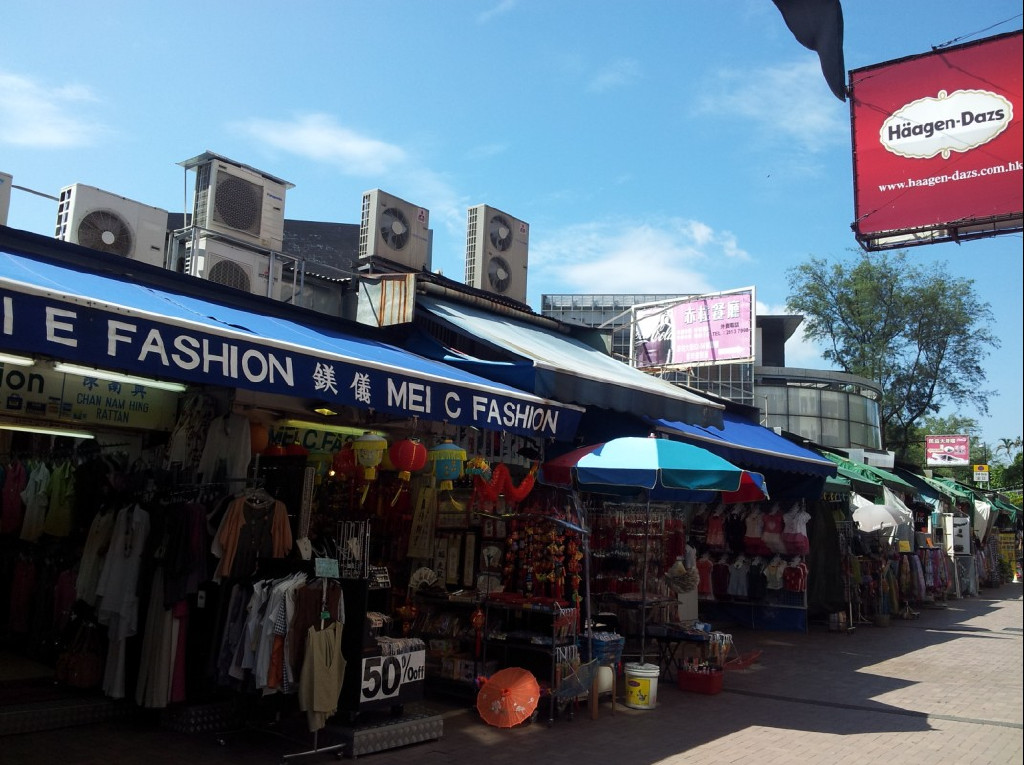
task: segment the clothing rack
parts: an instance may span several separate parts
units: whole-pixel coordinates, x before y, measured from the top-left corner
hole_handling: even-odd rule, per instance
[[[305,750],[280,754],[282,765],[293,759],[315,754],[325,754],[334,753],[337,758],[341,758],[343,749],[347,746],[347,742],[342,742],[325,746],[320,746],[319,737],[319,729],[312,731],[312,747]],[[324,629],[330,614],[327,598],[328,590],[328,581],[338,581],[333,577],[324,577],[319,577],[321,585],[320,614],[320,630]],[[246,725],[240,730],[272,735],[290,742],[298,742],[299,738],[294,733],[290,734],[262,725]],[[226,746],[228,731],[221,731],[216,734],[216,741],[222,746]],[[281,712],[279,708],[274,714],[274,720],[270,725],[281,724]],[[278,694],[274,697],[278,699],[284,698]]]
[[[283,754],[282,759],[284,763],[291,759],[315,754],[336,752],[340,758],[340,752],[346,745],[344,742],[323,747],[319,747],[319,729],[312,731],[312,748],[304,751]],[[321,603],[321,607],[320,630],[324,629],[329,614],[327,600],[327,577],[321,577],[322,590]]]

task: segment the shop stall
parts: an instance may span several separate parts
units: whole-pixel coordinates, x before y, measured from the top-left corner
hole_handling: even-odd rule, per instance
[[[0,373],[6,405],[0,417],[4,502],[0,547],[4,592],[2,622],[5,647],[61,668],[57,680],[126,703],[163,711],[174,729],[222,727],[303,713],[312,735],[339,722],[355,727],[379,712],[430,737],[439,726],[409,717],[405,705],[424,697],[427,645],[415,629],[408,591],[415,572],[426,567],[453,583],[486,587],[488,570],[477,553],[500,538],[459,503],[472,481],[464,472],[465,450],[494,464],[503,496],[529,474],[531,446],[572,438],[583,408],[560,404],[422,357],[381,341],[366,330],[221,288],[132,262],[133,279],[124,279],[125,262],[60,242],[5,231],[0,254]],[[349,742],[350,751],[364,753],[386,744],[378,728]],[[552,577],[533,570],[538,592],[553,592]],[[446,476],[444,451],[458,453],[456,476]],[[329,679],[337,688],[311,692],[311,687]],[[391,738],[410,743],[408,730]]]

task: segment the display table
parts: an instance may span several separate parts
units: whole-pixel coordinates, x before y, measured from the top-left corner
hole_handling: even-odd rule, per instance
[[[696,664],[706,663],[711,657],[711,647],[714,633],[709,632],[678,624],[665,624],[648,626],[648,636],[656,642],[658,653],[658,662],[661,669],[661,678],[667,680],[675,680],[675,674],[691,660]]]

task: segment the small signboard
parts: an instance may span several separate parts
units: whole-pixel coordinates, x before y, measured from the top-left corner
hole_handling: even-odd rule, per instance
[[[979,483],[984,482],[989,482],[989,465],[985,464],[981,465],[974,465],[973,467],[974,481]]]

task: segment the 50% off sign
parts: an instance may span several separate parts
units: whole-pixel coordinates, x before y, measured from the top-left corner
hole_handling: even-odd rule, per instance
[[[403,685],[423,681],[425,677],[425,649],[397,655],[368,657],[364,658],[361,689],[362,699],[367,702],[394,698],[399,695]]]

